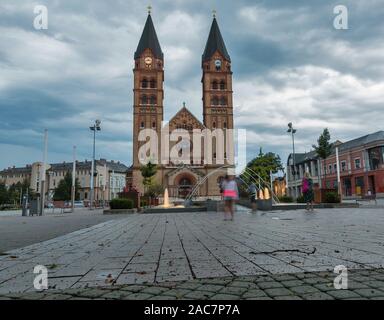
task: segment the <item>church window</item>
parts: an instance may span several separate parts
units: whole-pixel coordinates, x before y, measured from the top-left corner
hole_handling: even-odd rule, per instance
[[[215,79],[212,83],[212,88],[213,90],[217,90],[218,88],[218,83]]]
[[[156,84],[155,79],[151,79],[150,82],[150,88],[156,88]]]
[[[146,78],[145,77],[142,81],[142,88],[148,88],[148,82]]]
[[[141,122],[140,127],[142,130],[145,126],[144,122]]]
[[[227,127],[227,123],[225,121],[223,125],[224,129],[228,128]]]
[[[151,105],[155,105],[156,103],[156,96],[154,95],[153,94],[150,98],[150,103]]]
[[[156,122],[152,122],[152,128],[156,128]]]
[[[144,94],[141,98],[141,104],[145,105],[148,104],[148,97],[145,95]]]
[[[216,96],[214,96],[212,100],[212,105],[217,106],[219,104],[218,97]]]
[[[223,79],[220,83],[220,90],[225,90],[225,82]]]
[[[227,103],[226,102],[226,98],[225,97],[221,97],[220,100],[220,104],[221,106],[225,106]]]
[[[216,128],[216,122],[213,122],[212,126],[214,127],[212,128]]]

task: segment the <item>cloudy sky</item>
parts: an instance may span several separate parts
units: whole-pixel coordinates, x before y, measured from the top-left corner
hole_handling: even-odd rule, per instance
[[[384,9],[383,0],[316,1],[302,0],[291,1],[281,0],[256,1],[246,0],[157,0],[151,2],[153,19],[165,57],[165,119],[169,119],[181,106],[183,101],[198,118],[202,119],[201,88],[201,56],[207,39],[212,17],[211,10],[216,8],[220,27],[232,60],[233,72],[235,125],[247,129],[249,159],[258,152],[258,148],[279,153],[284,161],[291,148],[291,140],[286,131],[287,122],[293,121],[297,129],[297,151],[309,151],[324,127],[329,127],[333,139],[346,140],[383,129],[384,117]],[[95,118],[102,119],[102,130],[97,139],[97,157],[119,160],[127,164],[131,163],[133,56],[147,16],[146,3],[140,0],[40,0],[0,0],[0,168],[14,165],[19,166],[41,160],[44,128],[49,130],[49,162],[71,161],[72,145],[77,145],[79,159],[91,159],[92,137],[88,128]],[[349,30],[336,30],[333,26],[333,8],[339,4],[346,5],[349,15]],[[49,15],[48,31],[33,29],[34,7],[39,4],[47,6]]]

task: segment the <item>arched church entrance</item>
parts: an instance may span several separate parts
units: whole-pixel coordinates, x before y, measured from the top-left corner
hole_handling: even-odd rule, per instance
[[[183,173],[176,177],[175,181],[175,185],[178,187],[178,191],[179,197],[185,198],[191,191],[196,183],[196,180],[194,176],[186,173]]]

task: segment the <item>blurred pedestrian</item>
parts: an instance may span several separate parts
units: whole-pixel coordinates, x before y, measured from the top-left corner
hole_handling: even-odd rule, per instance
[[[224,181],[223,186],[223,194],[225,205],[224,209],[225,211],[225,215],[224,220],[228,220],[227,217],[228,212],[230,216],[230,220],[233,220],[234,216],[234,204],[236,200],[238,200],[239,195],[237,183],[234,175],[228,175],[228,178]]]
[[[256,183],[250,183],[252,184],[248,187],[248,191],[250,195],[250,200],[252,211],[253,213],[257,212],[257,188],[255,184]]]
[[[302,191],[306,205],[306,210],[309,211],[314,211],[313,206],[314,198],[313,181],[309,173],[310,172],[305,172],[302,182]]]

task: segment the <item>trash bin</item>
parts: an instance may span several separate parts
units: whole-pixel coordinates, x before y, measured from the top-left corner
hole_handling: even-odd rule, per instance
[[[22,201],[22,216],[28,216],[28,199],[27,195],[24,195]]]
[[[31,200],[30,203],[29,215],[31,216],[35,215],[39,215],[39,207],[40,209],[39,202],[40,202],[39,199],[35,199],[37,200]]]

